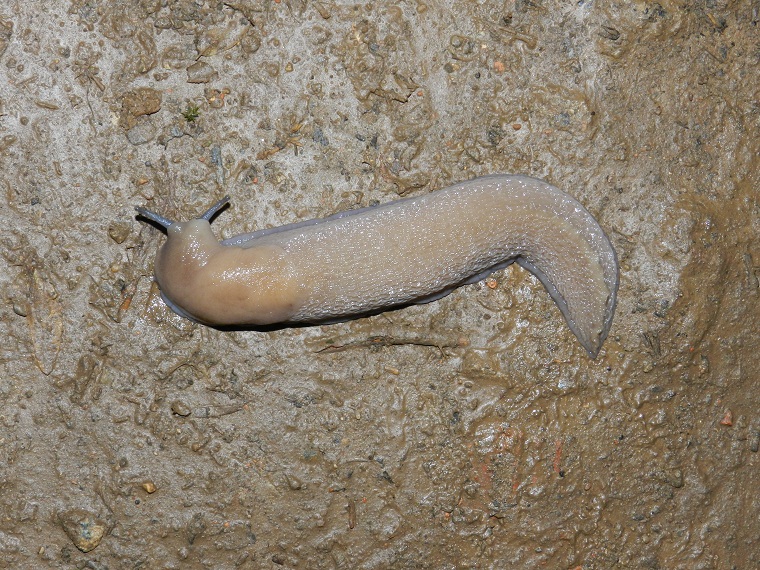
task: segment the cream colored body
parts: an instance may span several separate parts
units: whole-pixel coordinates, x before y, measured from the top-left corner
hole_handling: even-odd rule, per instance
[[[597,222],[575,199],[543,181],[521,176],[496,175],[477,178],[436,192],[322,220],[241,236],[217,243],[206,219],[172,224],[167,228],[168,240],[157,257],[155,271],[163,295],[177,312],[209,325],[264,325],[276,323],[323,322],[344,319],[414,302],[425,302],[443,296],[461,284],[485,278],[489,273],[514,261],[536,274],[558,304],[569,325],[592,357],[596,355],[612,323],[618,282],[618,268],[615,253]]]

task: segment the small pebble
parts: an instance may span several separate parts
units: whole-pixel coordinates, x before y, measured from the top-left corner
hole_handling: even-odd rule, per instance
[[[147,122],[145,123],[141,123],[128,130],[126,134],[128,139],[131,144],[136,145],[144,144],[154,139],[155,133],[153,126]]]
[[[129,235],[130,231],[130,225],[126,223],[122,222],[114,222],[109,225],[108,230],[108,234],[110,238],[114,240],[118,244],[122,244],[126,240]]]
[[[175,400],[170,406],[173,413],[179,416],[184,417],[191,415],[191,410],[189,406],[183,402],[179,400]]]
[[[286,480],[290,489],[293,490],[300,490],[303,485],[302,481],[296,476],[291,474],[286,474]]]
[[[14,313],[19,316],[24,317],[28,316],[29,308],[26,302],[22,301],[14,300],[12,305]]]
[[[188,83],[197,84],[208,83],[218,78],[218,73],[212,66],[205,62],[200,61],[195,63],[187,68]]]
[[[89,552],[96,548],[100,543],[107,529],[106,524],[94,514],[83,509],[72,509],[58,514],[58,521],[66,534],[75,546],[82,552]]]

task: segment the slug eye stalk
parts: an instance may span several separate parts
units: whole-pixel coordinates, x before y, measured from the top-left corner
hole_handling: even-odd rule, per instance
[[[165,229],[168,229],[174,222],[163,216],[140,206],[136,206],[135,209],[140,216],[156,223]],[[228,194],[213,205],[197,219],[205,220],[211,222],[212,218],[230,203],[230,197]]]

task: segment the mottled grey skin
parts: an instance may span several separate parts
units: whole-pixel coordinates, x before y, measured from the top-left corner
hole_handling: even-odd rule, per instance
[[[141,208],[137,211],[167,228],[168,240],[159,252],[155,266],[156,278],[166,301],[179,314],[209,325],[266,325],[276,323],[314,323],[341,320],[411,303],[430,302],[464,284],[475,282],[515,261],[538,277],[557,303],[571,329],[592,358],[597,355],[609,331],[614,313],[618,283],[618,266],[615,252],[599,224],[583,206],[568,194],[540,180],[523,176],[495,175],[478,178],[421,196],[240,236],[217,243],[208,221],[227,201],[220,202],[200,219],[177,224]]]

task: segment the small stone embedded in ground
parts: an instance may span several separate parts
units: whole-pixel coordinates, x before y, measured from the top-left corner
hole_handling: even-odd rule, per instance
[[[197,62],[187,68],[188,83],[200,84],[201,83],[208,83],[218,78],[218,74],[214,67],[205,62]]]
[[[162,95],[160,91],[151,88],[141,87],[129,92],[125,94],[122,100],[122,110],[120,118],[120,125],[127,130],[132,129],[137,123],[138,117],[154,114],[160,110],[162,102]]]
[[[146,121],[147,122],[141,122],[127,131],[126,136],[130,143],[134,145],[140,145],[151,141],[155,136],[155,130],[152,124]]]
[[[67,511],[59,513],[57,518],[60,525],[73,544],[82,552],[89,552],[96,548],[100,543],[107,530],[107,525],[94,514],[84,509],[72,509]]]

